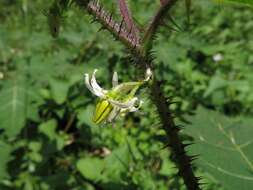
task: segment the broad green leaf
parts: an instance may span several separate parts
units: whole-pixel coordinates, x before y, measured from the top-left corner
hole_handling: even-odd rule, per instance
[[[16,79],[12,80],[14,81],[7,81],[4,86],[2,90],[0,92],[0,128],[4,129],[5,130],[5,134],[10,137],[15,137],[20,131],[24,126],[26,117],[26,108],[27,110],[26,100],[27,96],[26,87],[25,83]]]
[[[126,143],[125,145],[121,146],[118,148],[114,150],[113,150],[111,154],[105,158],[105,165],[106,163],[105,171],[105,175],[109,178],[107,179],[112,180],[116,182],[121,182],[121,174],[123,174],[125,172],[129,171],[130,163],[130,155],[129,148]]]
[[[189,120],[193,123],[186,127],[186,133],[194,137],[196,144],[189,146],[188,150],[190,155],[199,155],[199,156],[195,163],[206,172],[210,173],[214,179],[224,186],[224,188],[228,190],[246,190],[253,189],[253,140],[252,136],[253,132],[253,118],[248,118],[234,119],[226,117],[217,112],[210,111],[200,108],[197,111],[195,116]]]

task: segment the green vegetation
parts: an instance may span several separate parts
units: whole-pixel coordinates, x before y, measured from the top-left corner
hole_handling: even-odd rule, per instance
[[[97,75],[100,85],[110,90],[113,72],[118,71],[120,82],[140,80],[144,78],[135,67],[121,43],[116,40],[105,30],[98,31],[101,26],[96,22],[91,24],[92,18],[73,3],[56,21],[50,19],[50,7],[53,1],[47,0],[1,0],[0,6],[0,190],[7,190],[84,190],[103,189],[107,190],[136,189],[145,190],[186,189],[173,161],[175,156],[167,147],[168,137],[162,128],[155,107],[150,100],[145,86],[138,91],[138,95],[144,102],[140,110],[118,118],[113,124],[95,125],[92,121],[92,116],[97,100],[84,85],[84,73],[92,73],[94,69],[98,69]],[[155,40],[153,53],[156,69],[155,73],[158,79],[163,81],[161,85],[166,96],[171,96],[175,102],[171,107],[178,124],[185,126],[180,137],[190,143],[195,140],[195,144],[186,148],[189,155],[199,155],[194,162],[194,170],[198,176],[203,176],[204,190],[214,190],[218,189],[231,190],[237,189],[246,190],[253,189],[253,149],[252,144],[253,116],[253,34],[253,17],[252,8],[239,5],[221,4],[206,0],[192,1],[191,15],[189,24],[184,3],[179,3],[173,8],[171,14],[177,25],[170,23],[161,29]],[[159,1],[131,0],[129,5],[139,28],[149,23],[159,5]],[[120,14],[115,1],[101,0],[102,4],[120,21]],[[52,33],[52,27],[59,27],[59,34]],[[251,1],[244,1],[252,5]]]

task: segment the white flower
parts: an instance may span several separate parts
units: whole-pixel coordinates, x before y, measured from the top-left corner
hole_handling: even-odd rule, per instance
[[[216,53],[218,54],[213,55],[213,59],[215,62],[219,62],[223,60],[223,57],[221,53]]]
[[[93,119],[93,121],[97,124],[104,122],[112,122],[118,115],[122,113],[133,112],[137,111],[141,106],[143,102],[138,99],[138,98],[134,96],[139,87],[145,82],[151,78],[152,74],[151,70],[147,69],[146,75],[144,80],[139,82],[130,82],[118,84],[118,77],[117,72],[114,72],[112,79],[112,84],[113,88],[109,91],[104,89],[100,87],[96,80],[95,75],[98,69],[95,69],[91,77],[86,73],[84,79],[85,77],[85,83],[87,87],[92,93],[100,98],[100,101],[97,103]]]

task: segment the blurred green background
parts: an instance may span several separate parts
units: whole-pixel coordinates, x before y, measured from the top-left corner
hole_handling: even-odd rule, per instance
[[[141,89],[139,95],[144,100],[144,104],[139,112],[129,114],[117,120],[114,125],[96,126],[90,120],[97,100],[88,90],[84,84],[83,77],[84,73],[92,73],[94,69],[98,68],[98,81],[105,88],[111,88],[111,79],[113,71],[118,71],[120,81],[136,80],[138,74],[133,64],[129,62],[128,51],[106,31],[99,31],[100,25],[96,23],[91,24],[91,17],[73,4],[64,14],[61,19],[61,28],[58,38],[53,38],[50,34],[46,13],[53,1],[47,0],[0,0],[0,7],[0,190],[84,190],[102,189],[109,190],[134,189],[147,190],[184,190],[185,188],[173,162],[173,156],[165,146],[168,139],[162,129],[154,106],[147,96],[146,88]],[[163,92],[177,102],[170,107],[178,118],[178,123],[183,123],[186,129],[181,138],[190,141],[195,139],[212,144],[198,144],[189,148],[188,152],[200,154],[194,168],[196,172],[208,184],[202,187],[208,190],[224,189],[229,190],[237,189],[248,190],[253,189],[253,168],[251,164],[253,159],[252,145],[253,83],[253,16],[251,8],[239,6],[227,6],[206,0],[193,1],[190,26],[188,24],[184,4],[179,4],[173,9],[172,14],[178,26],[172,25],[162,28],[156,39],[154,51],[156,74],[163,82]],[[146,26],[159,6],[159,1],[132,0],[128,2],[139,27]],[[120,20],[116,2],[104,0],[100,2]],[[222,123],[228,137],[227,142],[222,142],[226,138],[221,127],[214,131],[214,125]],[[220,146],[229,151],[218,157],[218,152],[214,147]],[[242,148],[249,162],[247,162],[237,148]],[[233,136],[242,147],[233,145]],[[211,159],[207,163],[200,161]],[[215,123],[209,118],[216,118]],[[185,123],[186,119],[192,123]],[[171,30],[172,26],[177,31]]]

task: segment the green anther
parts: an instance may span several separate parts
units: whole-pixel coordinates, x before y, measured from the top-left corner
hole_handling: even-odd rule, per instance
[[[113,108],[113,106],[106,100],[101,100],[97,103],[93,117],[93,119],[92,119],[94,123],[99,124],[105,120],[111,112]]]

